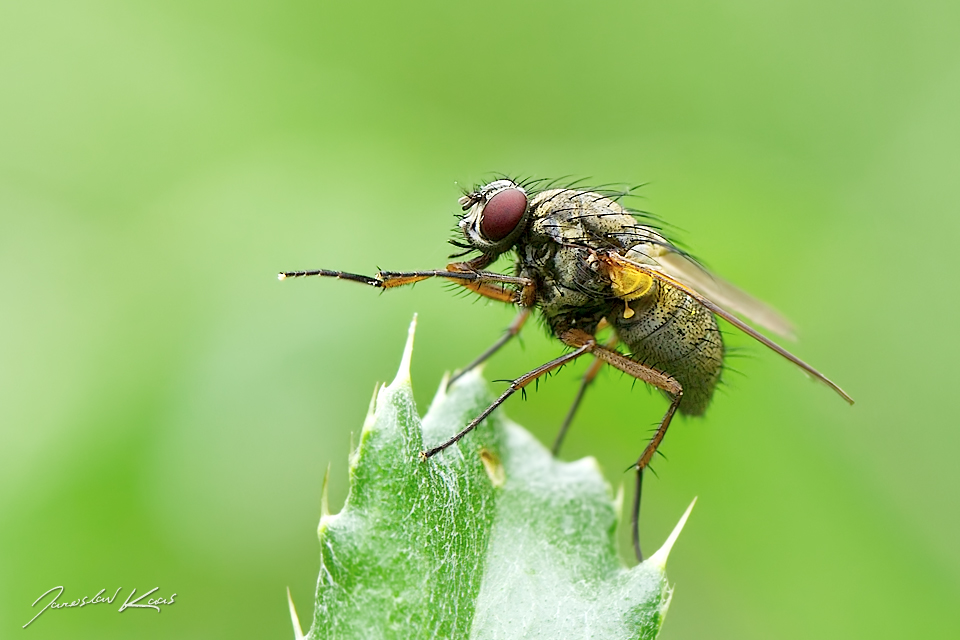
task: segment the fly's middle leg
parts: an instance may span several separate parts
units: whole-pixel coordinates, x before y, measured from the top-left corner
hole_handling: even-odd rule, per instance
[[[509,326],[504,334],[492,345],[473,361],[450,378],[447,384],[447,389],[457,380],[465,374],[484,362],[498,351],[502,347],[513,338],[518,335],[523,326],[529,317],[531,312],[530,308],[523,308],[514,319]]]
[[[604,363],[600,358],[595,359],[582,378],[581,383],[572,405],[568,411],[552,446],[552,452],[554,456],[558,456],[561,445],[588,388],[598,374]],[[618,342],[618,337],[614,336],[603,345],[608,349],[613,350]]]
[[[531,382],[548,373],[572,361],[589,352],[598,345],[591,337],[587,342],[579,346],[573,351],[552,360],[534,369],[512,381],[508,387],[495,401],[458,433],[439,445],[421,453],[421,458],[425,460],[437,454],[460,440],[477,426],[508,398],[515,392],[524,388]]]

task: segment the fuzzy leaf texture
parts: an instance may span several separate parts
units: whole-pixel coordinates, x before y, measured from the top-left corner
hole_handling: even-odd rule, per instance
[[[665,576],[666,557],[690,510],[661,549],[640,565],[627,569],[619,558],[614,537],[619,509],[593,458],[567,463],[558,461],[526,431],[496,411],[465,439],[425,462],[419,459],[420,452],[456,433],[493,400],[479,373],[468,374],[446,391],[443,385],[422,421],[416,410],[409,374],[415,319],[395,382],[377,391],[350,464],[350,493],[340,514],[327,514],[324,485],[324,508],[319,527],[321,562],[313,624],[307,636],[312,640],[466,638],[482,639],[543,638],[651,639],[657,637],[672,595]],[[303,637],[291,602],[296,638]]]

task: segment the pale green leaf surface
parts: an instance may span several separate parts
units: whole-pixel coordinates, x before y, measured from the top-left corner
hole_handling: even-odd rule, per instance
[[[351,462],[349,496],[340,514],[323,516],[320,524],[321,566],[311,638],[656,638],[671,596],[663,569],[669,543],[649,561],[630,569],[624,568],[615,548],[616,509],[608,487],[592,457],[571,463],[559,462],[526,431],[496,412],[466,438],[428,461],[420,461],[419,452],[455,433],[492,401],[480,374],[467,374],[447,392],[439,391],[423,421],[417,414],[408,375],[410,343],[396,381],[378,391]]]

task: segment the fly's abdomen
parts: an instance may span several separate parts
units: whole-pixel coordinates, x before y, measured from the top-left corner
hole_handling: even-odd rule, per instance
[[[709,311],[685,293],[658,281],[651,290],[641,298],[631,302],[613,318],[607,316],[615,328],[621,341],[629,348],[633,359],[673,376],[683,386],[684,396],[678,408],[684,414],[699,415],[704,412],[712,396],[721,372],[724,349],[717,322]]]

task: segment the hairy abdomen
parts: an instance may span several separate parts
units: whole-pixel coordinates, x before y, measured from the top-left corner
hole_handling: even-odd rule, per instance
[[[642,298],[629,303],[634,313],[631,318],[625,318],[622,311],[612,318],[608,316],[623,343],[631,350],[631,358],[674,377],[683,387],[683,398],[678,408],[681,413],[698,416],[704,412],[712,396],[721,372],[724,348],[716,320],[709,311],[683,292],[663,283],[656,283],[656,289]]]

